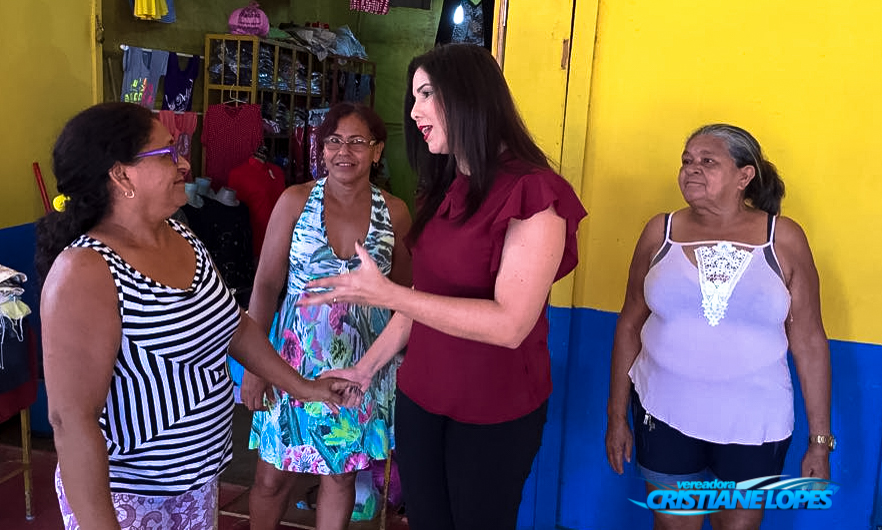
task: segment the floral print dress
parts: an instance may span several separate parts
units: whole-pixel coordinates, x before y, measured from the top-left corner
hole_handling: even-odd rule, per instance
[[[356,255],[344,260],[336,256],[328,241],[324,220],[324,178],[316,183],[293,230],[286,295],[270,333],[270,340],[281,356],[305,378],[313,379],[328,370],[352,366],[359,360],[388,322],[391,313],[385,309],[340,303],[307,307],[295,307],[306,283],[313,279],[344,273],[358,268],[360,261]],[[258,449],[260,458],[281,470],[324,475],[355,471],[366,468],[372,459],[384,459],[393,443],[393,410],[398,362],[397,358],[378,371],[359,408],[342,408],[334,415],[324,403],[303,403],[274,388],[275,402],[267,411],[254,413],[249,446]],[[371,221],[364,245],[383,273],[387,275],[391,272],[394,237],[389,212],[380,190],[372,186]]]

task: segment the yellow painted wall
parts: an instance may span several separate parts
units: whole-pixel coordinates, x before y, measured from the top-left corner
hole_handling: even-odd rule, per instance
[[[821,0],[782,3],[757,0],[720,4],[688,0],[667,2],[600,0],[595,27],[590,9],[576,9],[573,61],[593,64],[583,87],[588,89],[587,132],[570,134],[570,148],[578,149],[580,139],[585,140],[584,165],[581,181],[581,196],[591,216],[581,227],[581,263],[575,275],[575,305],[611,311],[621,308],[631,253],[642,226],[656,212],[676,210],[684,205],[675,181],[685,137],[700,124],[722,121],[742,126],[756,135],[788,185],[782,211],[806,229],[821,277],[823,314],[830,338],[882,344],[878,313],[882,300],[882,250],[878,228],[882,223],[882,160],[877,130],[882,118],[882,73],[878,68],[882,37],[877,25],[882,18],[882,2]],[[543,17],[535,12],[528,20],[509,19],[509,32],[525,31]],[[543,105],[535,93],[518,101],[527,117]],[[516,59],[506,53],[507,76]],[[521,59],[523,67],[531,67],[534,59]]]
[[[584,152],[592,46],[586,46],[587,52],[564,59],[564,49],[573,45],[572,24],[575,16],[583,26],[577,38],[593,43],[596,2],[587,0],[577,3],[574,16],[573,0],[550,0],[539,7],[535,4],[524,2],[509,2],[506,20],[503,71],[519,111],[532,136],[544,151],[555,168],[579,191],[583,188],[582,167]],[[557,307],[570,307],[574,304],[575,274],[570,274],[555,284],[550,295],[550,303]]]
[[[32,222],[44,213],[32,168],[33,161],[39,162],[50,198],[54,195],[55,187],[51,171],[51,148],[56,136],[67,119],[93,101],[93,75],[90,46],[92,1],[88,0],[65,1],[30,0],[4,3],[4,29],[0,41],[0,96],[3,102],[3,132],[0,136],[0,151],[4,159],[0,167],[0,228]]]

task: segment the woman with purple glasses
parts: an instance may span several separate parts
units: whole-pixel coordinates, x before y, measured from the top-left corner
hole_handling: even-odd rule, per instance
[[[195,530],[217,527],[217,478],[231,459],[232,384],[225,365],[227,352],[250,370],[303,401],[325,401],[332,406],[356,404],[360,399],[350,383],[339,380],[306,381],[277,355],[261,330],[240,309],[218,275],[204,246],[186,227],[168,218],[187,201],[184,182],[190,164],[176,152],[170,132],[145,108],[129,103],[106,103],[84,110],[66,124],[53,149],[53,167],[60,196],[55,202],[58,210],[42,218],[37,225],[37,269],[43,280],[41,309],[45,378],[59,464],[55,480],[65,528],[115,529],[180,526]]]

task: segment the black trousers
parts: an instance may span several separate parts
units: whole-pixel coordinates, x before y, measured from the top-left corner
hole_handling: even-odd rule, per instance
[[[396,454],[409,524],[412,530],[515,530],[523,487],[541,443],[542,433],[546,419],[547,401],[534,411],[518,419],[498,424],[480,425],[461,423],[446,417],[427,412],[398,390],[396,397],[395,424]]]

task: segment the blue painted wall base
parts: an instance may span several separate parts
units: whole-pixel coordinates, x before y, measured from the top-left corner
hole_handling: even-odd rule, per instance
[[[607,464],[604,445],[605,417],[612,342],[617,314],[594,310],[550,308],[552,364],[555,386],[541,450],[525,489],[518,527],[541,530],[558,528],[594,530],[651,529],[651,513],[627,500],[646,501],[644,483],[631,464],[623,476],[616,475]],[[875,530],[881,510],[875,509],[882,456],[882,383],[882,346],[836,341],[830,341],[833,375],[832,428],[841,444],[831,456],[832,478],[841,488],[833,497],[833,506],[828,510],[767,511],[762,529]],[[806,448],[808,432],[799,382],[790,362],[795,391],[796,424],[791,447],[786,460],[784,474],[799,477],[800,461]]]

